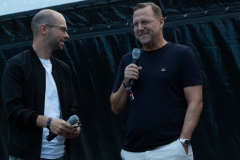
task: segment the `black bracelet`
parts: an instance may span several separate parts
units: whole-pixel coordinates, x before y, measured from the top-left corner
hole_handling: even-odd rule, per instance
[[[131,90],[131,86],[128,87],[123,79],[123,83],[122,81],[124,87],[127,91]]]
[[[47,128],[50,130],[50,125],[52,118],[50,117],[49,116],[46,127]]]

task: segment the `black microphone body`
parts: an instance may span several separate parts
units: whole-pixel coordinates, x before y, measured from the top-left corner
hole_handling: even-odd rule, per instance
[[[138,65],[138,60],[140,56],[141,52],[141,50],[137,48],[134,48],[132,52],[132,63]],[[130,82],[130,86],[133,86],[135,84],[135,80],[133,79],[131,79]]]
[[[78,116],[76,115],[72,115],[67,121],[68,123],[72,125],[77,123],[79,120]],[[46,138],[49,142],[54,139],[57,135],[56,135],[52,133],[50,133]]]

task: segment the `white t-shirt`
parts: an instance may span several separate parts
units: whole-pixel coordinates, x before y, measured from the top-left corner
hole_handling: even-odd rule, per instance
[[[42,63],[43,67],[45,68],[46,74],[46,88],[45,97],[44,116],[61,119],[62,118],[61,113],[59,98],[57,88],[54,79],[52,75],[52,65],[50,59],[46,60],[46,59],[39,58]],[[61,157],[65,155],[65,147],[64,143],[66,138],[62,136],[58,136],[49,142],[46,140],[46,136],[50,135],[49,134],[49,130],[47,128],[43,128],[42,144],[41,157],[41,158],[50,159],[55,159]]]

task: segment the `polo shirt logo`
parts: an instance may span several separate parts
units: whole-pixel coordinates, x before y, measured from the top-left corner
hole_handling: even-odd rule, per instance
[[[162,68],[161,71],[166,71],[166,69],[164,68]]]

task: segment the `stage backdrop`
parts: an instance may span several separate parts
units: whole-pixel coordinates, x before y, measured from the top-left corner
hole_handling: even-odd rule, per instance
[[[141,44],[135,39],[133,32],[128,25],[132,22],[132,7],[138,2],[144,2],[140,0],[136,1],[124,0],[98,0],[94,1],[88,1],[52,7],[51,8],[60,12],[65,16],[68,25],[70,38],[67,42],[63,51],[54,53],[53,56],[59,58],[70,66],[72,70],[75,89],[80,109],[80,120],[82,124],[81,136],[71,141],[73,142],[71,160],[120,160],[120,152],[124,135],[121,116],[116,116],[111,112],[110,107],[109,99],[116,75],[119,62],[124,54],[131,52],[133,48],[140,48]],[[204,70],[204,85],[203,89],[204,105],[199,124],[192,138],[192,144],[196,160],[236,160],[240,159],[240,126],[240,97],[240,1],[214,0],[216,1],[178,0],[175,1],[165,0],[154,1],[163,8],[165,19],[164,37],[168,41],[183,44],[192,47],[202,63]],[[31,47],[32,39],[32,35],[30,27],[31,19],[37,10],[0,17],[0,79],[8,59],[20,52],[25,50]],[[6,142],[7,135],[6,130],[7,125],[5,117],[2,110],[2,101],[0,104],[0,136],[1,140],[0,151],[0,159],[4,159],[4,155],[3,150],[7,151]]]

